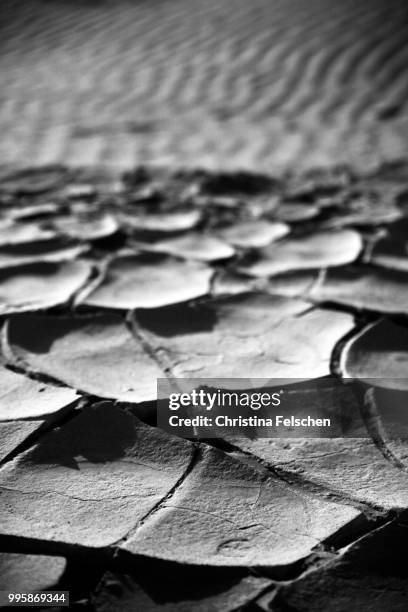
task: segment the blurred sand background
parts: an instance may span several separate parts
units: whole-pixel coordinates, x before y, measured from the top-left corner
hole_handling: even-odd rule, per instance
[[[120,169],[143,163],[220,168],[247,168],[276,173],[286,169],[347,163],[366,171],[385,161],[405,157],[408,149],[408,3],[402,0],[150,0],[2,0],[0,7],[0,164],[8,167],[63,163],[74,165],[105,165]]]

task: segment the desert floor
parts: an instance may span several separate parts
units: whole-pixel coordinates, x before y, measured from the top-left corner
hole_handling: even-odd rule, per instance
[[[408,466],[407,428],[404,417],[408,385],[408,110],[408,8],[404,1],[349,2],[268,0],[55,1],[2,2],[0,8],[0,336],[0,591],[69,590],[73,609],[94,611],[177,612],[331,612],[405,612],[407,608]],[[157,378],[324,380],[329,408],[344,427],[344,437],[251,438],[229,432],[221,439],[183,439],[163,431],[156,423]],[[360,429],[350,436],[350,415],[358,415]]]

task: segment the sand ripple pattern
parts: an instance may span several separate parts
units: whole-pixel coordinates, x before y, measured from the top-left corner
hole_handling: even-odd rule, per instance
[[[239,167],[275,172],[290,168],[351,162],[363,170],[384,161],[406,156],[408,148],[408,5],[405,0],[344,0],[337,2],[330,0],[118,0],[27,1],[3,0],[0,9],[0,131],[0,164],[27,165],[60,162],[74,165],[101,164],[123,168],[142,162],[233,169]]]

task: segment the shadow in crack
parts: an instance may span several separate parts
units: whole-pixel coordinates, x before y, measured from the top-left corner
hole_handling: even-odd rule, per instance
[[[135,444],[142,433],[138,432],[135,426],[136,421],[127,413],[107,402],[102,403],[87,409],[64,426],[45,435],[33,449],[29,457],[29,461],[34,464],[56,464],[75,469],[79,469],[79,461],[84,460],[93,463],[102,463],[116,460],[124,456],[127,449]]]
[[[230,609],[231,602],[243,603],[270,585],[269,580],[248,572],[245,568],[210,567],[190,566],[144,558],[136,558],[122,553],[112,564],[112,569],[105,574],[97,590],[95,601],[99,610],[113,612],[117,610],[155,610],[162,609],[168,612],[194,610]],[[156,589],[159,582],[160,590]]]
[[[198,333],[211,331],[215,325],[217,318],[216,314],[214,310],[203,305],[193,306],[186,304],[179,304],[177,305],[154,309],[138,309],[137,314],[137,320],[140,325],[148,331],[163,337],[170,337],[174,335],[181,335]]]
[[[387,610],[401,612],[405,611],[408,593],[407,578],[406,550],[408,542],[408,528],[406,517],[374,531],[351,545],[343,555],[327,566],[308,573],[294,583],[284,586],[273,600],[264,601],[264,609],[279,612],[294,610],[309,612],[316,610],[348,610],[352,612],[363,610]]]

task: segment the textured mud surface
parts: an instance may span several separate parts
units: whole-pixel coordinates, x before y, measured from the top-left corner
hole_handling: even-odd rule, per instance
[[[0,155],[1,163],[23,166],[58,162],[78,165],[105,164],[123,168],[146,162],[231,169],[242,167],[264,172],[348,162],[363,170],[407,154],[408,12],[406,0],[341,0],[222,0],[27,0],[2,0],[0,7],[0,72],[1,76]]]
[[[2,0],[0,10],[0,590],[69,589],[73,609],[97,612],[407,612],[408,466],[407,426],[392,413],[406,410],[408,370],[408,35],[407,0],[154,0]],[[364,439],[226,439],[194,441],[173,437],[156,427],[157,377],[330,377],[344,381],[342,401],[360,407]]]
[[[194,172],[139,168],[122,176],[96,170],[75,170],[57,166],[1,175],[0,290],[1,337],[0,396],[1,463],[0,589],[68,588],[77,609],[165,611],[319,611],[405,611],[408,593],[405,557],[408,531],[408,450],[402,425],[396,430],[388,416],[389,401],[406,403],[408,351],[408,286],[407,282],[408,166],[399,162],[361,176],[346,167],[275,178],[264,174]],[[271,377],[355,377],[353,401],[359,402],[368,434],[367,439],[218,440],[217,445],[175,438],[155,427],[156,378],[162,376]],[[387,379],[387,384],[373,389],[372,377]]]

